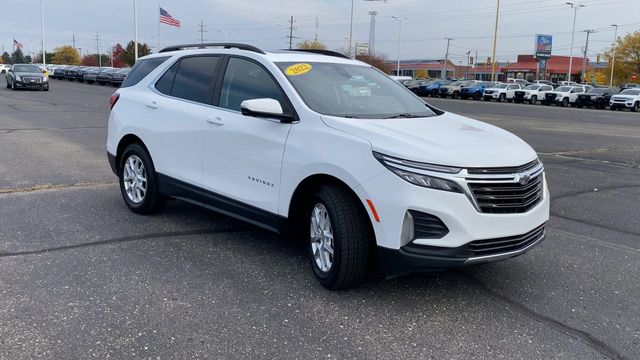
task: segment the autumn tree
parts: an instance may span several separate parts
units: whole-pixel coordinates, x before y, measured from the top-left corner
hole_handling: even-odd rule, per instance
[[[19,48],[18,48],[12,53],[10,62],[13,64],[20,64],[25,63],[25,58],[23,53],[21,49]]]
[[[113,66],[117,68],[127,67],[127,63],[124,61],[123,56],[125,52],[125,50],[119,43],[114,46],[112,55],[113,59]]]
[[[130,66],[133,66],[135,62],[135,45],[134,41],[130,41],[127,45],[122,55],[122,60]],[[138,43],[138,56],[140,57],[148,55],[151,53],[150,46],[145,43]]]
[[[10,64],[11,62],[11,57],[8,52],[4,51],[2,55],[2,62],[5,64]]]
[[[78,51],[72,46],[67,45],[54,49],[54,55],[52,59],[52,63],[58,64],[73,65],[80,65],[81,61],[80,55]]]
[[[305,40],[305,41],[298,43],[297,46],[298,49],[304,49],[311,50],[309,49],[321,50],[325,50],[327,49],[326,45],[321,42],[313,40]]]
[[[640,31],[635,32],[627,35],[623,38],[616,39],[615,48],[615,56],[614,83],[622,83],[631,81],[633,76],[640,76]],[[605,57],[610,64],[606,72],[610,74],[614,47],[605,52]]]
[[[390,64],[388,63],[388,59],[386,55],[378,53],[371,53],[373,54],[356,56],[356,59],[364,62],[369,64],[387,74],[390,72],[391,68]]]

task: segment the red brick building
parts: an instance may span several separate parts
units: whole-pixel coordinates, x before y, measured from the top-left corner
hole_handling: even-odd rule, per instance
[[[525,79],[530,81],[537,79],[538,63],[533,55],[518,55],[516,63],[510,64],[502,69],[507,78]],[[547,61],[546,74],[540,73],[540,79],[563,81],[566,80],[569,69],[569,61],[570,57],[566,56],[553,56]],[[571,73],[571,80],[576,81],[580,80],[582,72],[583,57],[573,57]],[[587,72],[590,71],[590,65],[587,59]]]

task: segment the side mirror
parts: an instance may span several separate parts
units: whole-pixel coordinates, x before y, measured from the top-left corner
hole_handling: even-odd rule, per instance
[[[281,105],[277,100],[269,98],[260,98],[258,99],[254,99],[246,100],[241,103],[241,111],[243,115],[248,116],[272,118],[278,119],[284,122],[293,122],[293,116],[284,113]]]

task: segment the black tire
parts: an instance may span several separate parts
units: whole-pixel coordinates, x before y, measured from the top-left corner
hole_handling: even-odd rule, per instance
[[[485,101],[491,101],[491,98],[486,97],[482,99]]]
[[[569,100],[568,98],[564,98],[561,103],[562,108],[563,107],[565,107],[569,106]]]
[[[618,109],[614,106],[610,106],[610,110],[612,111],[616,111]]]
[[[89,84],[93,84],[96,82],[93,80],[87,80],[87,83]]]
[[[364,281],[369,271],[370,246],[371,233],[368,216],[358,199],[345,189],[335,185],[322,185],[314,192],[306,208],[304,220],[307,224],[305,236],[307,240],[307,247],[314,275],[323,286],[332,290],[344,289],[356,286]],[[311,218],[314,208],[319,204],[323,205],[328,214],[333,234],[333,250],[332,263],[327,271],[322,271],[316,261],[313,252],[311,234]]]
[[[583,108],[583,105],[581,104],[576,104],[576,107],[579,108]]]
[[[480,100],[482,98],[482,94],[479,92],[475,92],[473,96],[474,100]]]
[[[454,91],[452,95],[453,100],[454,99],[458,99],[460,95],[458,91]]]
[[[107,83],[101,81],[97,82],[102,86],[103,86]]]
[[[504,102],[506,99],[506,94],[500,94],[499,99],[498,97],[498,102]]]
[[[532,95],[532,96],[529,102],[533,105],[537,103],[537,97],[536,95]]]
[[[638,102],[636,102],[631,109],[632,112],[638,112],[640,107],[640,103]]]
[[[166,198],[159,193],[158,188],[157,175],[152,160],[144,147],[137,143],[128,145],[123,152],[118,165],[118,174],[121,193],[126,205],[132,212],[143,215],[157,213],[166,203]],[[146,191],[141,201],[137,203],[133,202],[127,194],[124,182],[124,168],[127,161],[130,157],[135,155],[141,160],[145,170],[146,179]]]

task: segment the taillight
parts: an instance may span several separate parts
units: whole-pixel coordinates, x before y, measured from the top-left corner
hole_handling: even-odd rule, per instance
[[[109,100],[110,108],[112,110],[119,98],[119,94],[116,92],[111,95]]]

